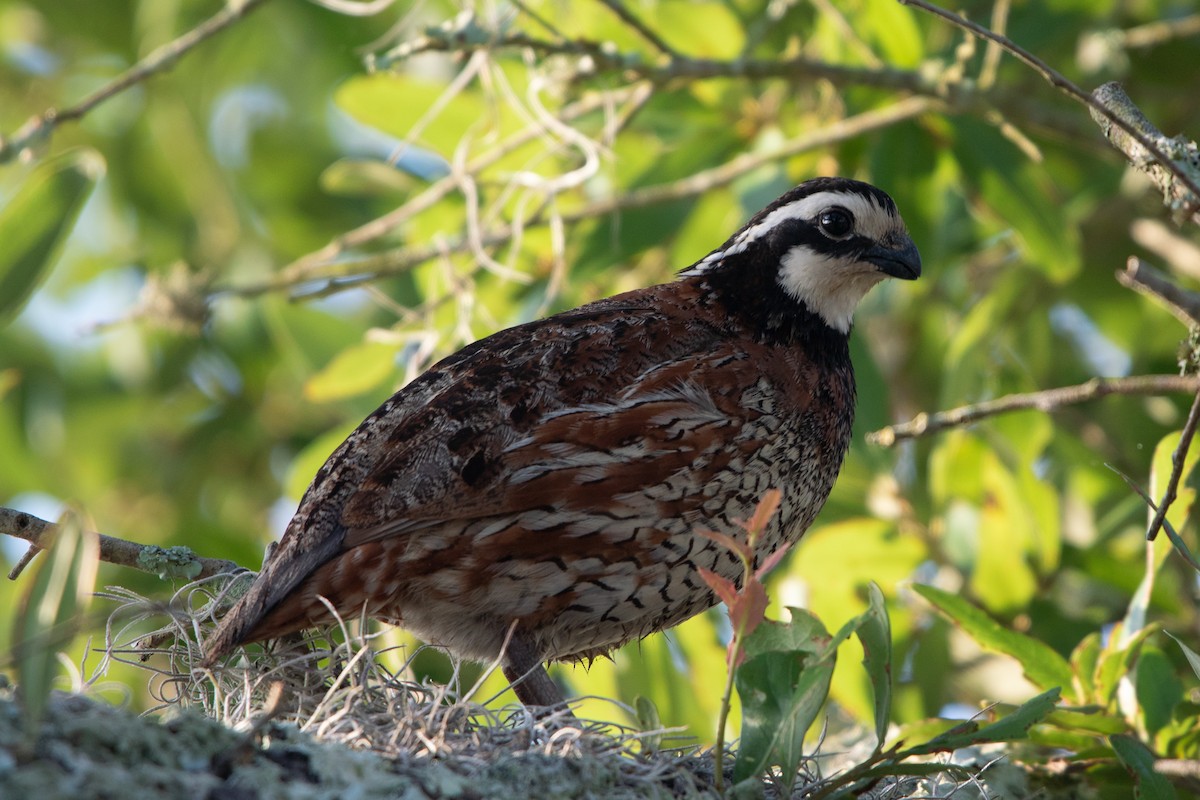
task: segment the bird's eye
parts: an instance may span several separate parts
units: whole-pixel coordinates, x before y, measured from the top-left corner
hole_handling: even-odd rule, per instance
[[[818,224],[821,231],[828,236],[835,239],[841,239],[846,237],[853,231],[854,219],[850,212],[840,207],[831,207],[821,212],[818,218]]]

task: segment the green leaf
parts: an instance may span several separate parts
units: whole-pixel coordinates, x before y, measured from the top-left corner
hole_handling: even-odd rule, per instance
[[[1101,638],[1098,632],[1089,633],[1075,648],[1070,657],[1070,664],[1073,672],[1077,697],[1080,702],[1096,702],[1095,687],[1095,675],[1102,648]]]
[[[373,390],[388,380],[397,376],[396,357],[398,350],[397,344],[367,341],[347,347],[322,369],[307,380],[304,387],[305,398],[313,402],[328,402],[356,396]]]
[[[924,56],[923,44],[925,40],[916,24],[914,11],[892,0],[868,0],[860,18],[863,34],[870,44],[877,48],[888,64],[895,68],[914,68],[919,66]]]
[[[1106,705],[1111,702],[1122,679],[1128,675],[1147,637],[1158,629],[1156,624],[1139,630],[1126,641],[1123,625],[1115,626],[1109,638],[1108,645],[1101,651],[1094,679],[1096,697],[1095,701]]]
[[[640,695],[635,700],[634,704],[639,731],[647,735],[640,737],[640,742],[647,752],[655,752],[661,747],[662,737],[661,732],[664,728],[658,709],[655,703],[647,697]]]
[[[734,772],[735,782],[759,773],[772,766],[779,766],[790,791],[789,775],[793,780],[803,753],[804,738],[826,699],[834,665],[831,661],[814,662],[800,653],[770,652],[746,661],[738,670],[735,680],[742,703],[743,719],[742,735]]]
[[[1135,785],[1134,797],[1143,800],[1174,800],[1177,796],[1174,788],[1167,778],[1155,771],[1156,756],[1143,743],[1131,736],[1118,735],[1109,738],[1109,742],[1117,756],[1133,778]]]
[[[1182,650],[1189,664],[1197,678],[1200,678],[1200,655],[1182,642],[1179,638],[1168,632],[1166,632],[1179,646]]]
[[[343,158],[331,163],[320,175],[320,187],[329,194],[345,197],[374,196],[386,196],[413,190],[418,184],[411,175],[381,160],[374,160]]]
[[[992,452],[984,458],[981,477],[989,495],[980,507],[977,530],[978,552],[969,581],[971,592],[989,610],[999,614],[1012,615],[1027,607],[1038,590],[1037,578],[1030,565],[1031,527],[1028,523],[1028,507],[1017,488],[1014,476]]]
[[[977,722],[972,721],[956,726],[926,742],[907,749],[896,755],[899,759],[939,752],[948,752],[972,745],[1015,740],[1026,737],[1033,726],[1048,717],[1055,709],[1060,696],[1060,690],[1056,687],[1037,696],[1023,704],[1010,714],[992,723],[980,727]]]
[[[488,104],[478,93],[468,88],[451,94],[445,82],[429,80],[406,73],[377,72],[351,78],[339,87],[335,95],[335,103],[358,121],[406,141],[411,140],[449,159],[463,136],[473,128],[485,126],[490,133],[505,133],[514,126],[506,104]],[[417,113],[397,113],[401,110],[417,110]]]
[[[735,783],[773,766],[779,767],[789,790],[803,754],[804,738],[826,699],[833,672],[838,639],[830,636],[818,619],[801,610],[792,608],[793,619],[790,623],[764,622],[746,640],[747,659],[737,670],[735,680],[743,711],[742,734],[734,772]]]
[[[771,652],[797,652],[819,656],[827,652],[833,639],[819,619],[806,610],[788,607],[792,619],[787,622],[767,620],[745,639],[744,647],[748,658]]]
[[[15,317],[48,273],[92,188],[104,172],[104,163],[99,154],[89,149],[77,149],[48,160],[39,165],[0,212],[0,282],[0,325]]]
[[[1170,722],[1174,708],[1183,700],[1183,687],[1175,673],[1173,666],[1162,650],[1148,643],[1143,648],[1138,657],[1133,677],[1139,711],[1145,731],[1152,736]]]
[[[686,0],[660,0],[646,8],[651,11],[652,27],[656,30],[666,33],[668,42],[695,57],[727,59],[737,57],[743,48],[745,39],[743,27],[732,11],[724,4],[697,3]]]
[[[860,618],[861,622],[855,630],[862,645],[864,654],[863,663],[870,679],[874,700],[874,716],[877,754],[882,748],[891,716],[892,686],[892,643],[890,623],[882,591],[873,581],[868,587],[870,608]]]
[[[1079,708],[1061,708],[1056,710],[1044,721],[1048,724],[1067,729],[1079,730],[1108,735],[1128,732],[1131,728],[1125,721],[1117,717],[1104,713],[1102,708],[1095,706],[1086,710]]]
[[[335,450],[357,426],[353,422],[332,429],[314,439],[295,456],[288,470],[284,488],[286,496],[297,500],[301,498],[320,468]]]
[[[912,588],[954,623],[959,625],[983,647],[1012,656],[1021,664],[1026,677],[1039,688],[1046,689],[1053,687],[1073,691],[1072,673],[1069,664],[1054,650],[1042,642],[1005,628],[979,609],[957,596],[928,585],[914,584]]]
[[[57,653],[68,646],[79,630],[82,614],[89,604],[94,587],[99,559],[99,541],[96,533],[85,530],[77,513],[68,510],[58,522],[51,546],[35,563],[34,574],[18,610],[14,627],[13,653],[24,705],[26,729],[31,732],[35,730],[45,711],[57,670]]]
[[[984,206],[995,214],[998,223],[1016,230],[1022,244],[1022,260],[1036,264],[1047,279],[1056,283],[1064,282],[1077,274],[1081,266],[1081,238],[1077,226],[1067,215],[1058,189],[1048,175],[993,126],[979,121],[963,119],[956,126],[958,134],[955,150],[966,175],[978,190]]]
[[[1189,520],[1197,495],[1197,489],[1194,477],[1196,464],[1200,457],[1200,448],[1189,447],[1185,457],[1175,499],[1166,513],[1164,529],[1170,542],[1185,560],[1195,569],[1200,569],[1197,560],[1177,533]],[[1180,445],[1183,431],[1174,431],[1163,437],[1156,446],[1151,467],[1149,493],[1156,503],[1161,499],[1174,468],[1174,454]],[[1162,549],[1155,548],[1155,568],[1159,567],[1167,554]]]

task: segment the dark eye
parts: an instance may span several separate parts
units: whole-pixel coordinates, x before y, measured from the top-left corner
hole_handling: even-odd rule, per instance
[[[822,211],[818,218],[818,225],[822,232],[831,238],[840,239],[847,237],[853,231],[854,219],[850,212],[840,207],[832,207]]]

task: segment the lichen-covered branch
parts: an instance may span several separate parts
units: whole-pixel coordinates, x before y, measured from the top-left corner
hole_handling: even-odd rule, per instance
[[[1200,161],[1196,157],[1195,145],[1191,144],[1191,156],[1179,149],[1180,141],[1166,138],[1152,126],[1128,99],[1115,83],[1106,84],[1094,93],[1088,93],[1040,58],[1009,39],[963,17],[924,0],[899,0],[902,4],[917,7],[981,38],[995,43],[1044,77],[1049,83],[1088,107],[1094,118],[1105,123],[1105,135],[1123,152],[1129,153],[1134,142],[1140,149],[1141,161],[1131,159],[1140,168],[1151,160],[1169,172],[1177,183],[1191,193],[1190,199],[1172,201],[1172,197],[1178,198],[1178,188],[1173,188],[1168,200],[1176,210],[1191,216],[1200,206]],[[1119,129],[1123,145],[1116,145],[1111,128]],[[1191,165],[1184,168],[1183,158],[1191,158]]]
[[[1179,220],[1189,219],[1200,225],[1200,154],[1196,143],[1182,136],[1168,137],[1153,125],[1116,82],[1109,82],[1097,88],[1093,94],[1096,101],[1111,113],[1106,117],[1093,108],[1092,116],[1112,146],[1124,154],[1132,165],[1148,175],[1164,196],[1164,200]],[[1112,124],[1111,117],[1124,122],[1125,126]],[[1154,143],[1154,148],[1147,148],[1146,141]],[[1129,129],[1138,132],[1135,137]]]
[[[143,545],[99,533],[100,561],[156,574],[165,579],[179,578],[193,580],[224,573],[231,573],[245,569],[232,561],[196,556],[189,548],[181,547],[164,548],[154,545]],[[30,514],[9,508],[0,508],[0,533],[30,542],[32,553],[48,547],[52,542],[57,526],[53,523]],[[15,579],[28,559],[26,557],[10,575],[10,579]]]

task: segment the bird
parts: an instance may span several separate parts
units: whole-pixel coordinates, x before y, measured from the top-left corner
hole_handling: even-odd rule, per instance
[[[757,542],[755,563],[800,538],[825,503],[848,450],[857,394],[848,345],[855,308],[870,289],[886,278],[917,279],[921,257],[890,195],[867,183],[839,176],[805,180],[766,206],[729,239],[666,283],[630,291],[494,333],[439,361],[368,415],[320,468],[261,571],[204,643],[202,666],[211,667],[241,644],[277,638],[341,618],[363,615],[397,625],[464,660],[499,661],[520,702],[531,707],[560,705],[564,696],[542,665],[549,661],[591,661],[621,645],[676,625],[718,603],[699,572],[701,568],[741,585],[743,563],[701,530],[745,537],[740,526],[768,490],[781,491],[781,504]]]

